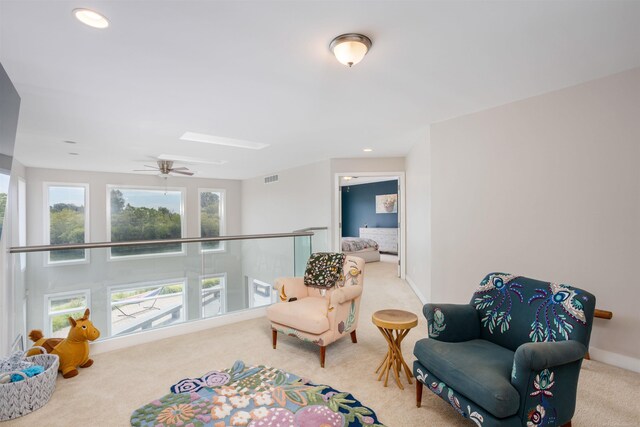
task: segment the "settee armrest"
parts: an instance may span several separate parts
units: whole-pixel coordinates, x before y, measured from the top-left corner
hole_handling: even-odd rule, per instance
[[[575,411],[577,388],[582,359],[586,355],[587,349],[585,345],[575,340],[566,341],[525,343],[516,348],[511,376],[511,383],[521,396],[521,400],[518,415],[524,420],[532,421],[532,417],[544,418],[545,409],[550,415],[552,407],[556,425],[562,425],[571,420]]]
[[[520,369],[534,371],[538,371],[549,368],[566,364],[582,359],[587,354],[587,349],[581,342],[570,340],[565,341],[551,342],[531,342],[520,345],[516,350],[514,357],[514,362],[517,371]]]
[[[342,304],[348,301],[350,301],[358,297],[362,294],[363,286],[361,285],[354,285],[335,289],[331,296],[330,302],[330,306],[334,306],[338,304]]]
[[[476,309],[472,306],[468,304],[425,304],[423,308],[423,313],[427,320],[429,337],[440,341],[451,342],[459,342],[480,338],[480,321]]]
[[[283,302],[289,301],[292,298],[302,299],[308,296],[308,288],[304,283],[304,279],[301,277],[290,277],[286,278],[276,278],[273,288],[278,292],[278,301]]]

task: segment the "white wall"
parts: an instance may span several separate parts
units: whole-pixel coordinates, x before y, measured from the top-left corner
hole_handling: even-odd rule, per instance
[[[406,278],[424,304],[431,300],[431,167],[430,136],[427,130],[423,140],[414,146],[406,157],[406,220],[407,226],[406,237],[406,263],[407,267]]]
[[[502,271],[569,284],[588,290],[596,295],[598,308],[614,311],[613,321],[596,319],[592,337],[592,355],[637,368],[640,357],[640,324],[638,270],[640,251],[640,79],[640,68],[620,74],[433,125],[431,129],[432,201],[432,272],[431,295],[433,301],[466,303],[480,280],[487,272]],[[419,149],[410,155],[410,168],[430,157]]]
[[[282,171],[275,172],[279,177],[279,181],[271,184],[264,184],[264,176],[242,180],[242,228],[243,234],[269,233],[284,233],[308,227],[323,226],[330,226],[331,214],[329,201],[331,196],[329,160],[315,163]]]

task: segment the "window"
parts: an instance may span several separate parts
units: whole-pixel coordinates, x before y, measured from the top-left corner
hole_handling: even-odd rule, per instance
[[[183,212],[183,190],[176,189],[135,188],[108,186],[109,232],[111,242],[120,242],[140,240],[156,240],[181,238],[183,234],[184,217]],[[167,244],[165,245],[153,245],[111,248],[111,257],[117,257],[134,256],[167,253],[182,253],[182,244]]]
[[[26,237],[26,183],[24,179],[20,178],[18,180],[18,246],[26,246],[27,242]],[[22,272],[26,269],[26,253],[20,253],[20,266]]]
[[[272,291],[271,293],[272,286],[265,282],[255,279],[247,278],[248,286],[248,291],[249,299],[248,307],[250,308],[263,306],[272,304]]]
[[[159,282],[150,282],[124,285],[109,290],[109,301],[111,317],[110,326],[110,336],[114,336],[144,330],[160,327],[182,322],[185,318],[185,283],[182,279]]]
[[[86,308],[89,308],[90,293],[87,289],[86,291],[77,291],[57,294],[45,295],[45,305],[47,309],[47,315],[45,337],[66,338],[70,328],[68,318],[71,317],[77,318],[82,317]]]
[[[87,201],[88,185],[80,184],[45,184],[46,203],[48,212],[47,219],[47,225],[48,235],[44,237],[51,245],[85,243],[88,239],[88,210]],[[82,249],[70,249],[72,250],[52,251],[48,254],[50,263],[64,263],[86,261],[87,253]]]
[[[220,190],[213,190],[201,189],[199,192],[199,201],[200,207],[199,211],[200,233],[200,237],[216,237],[224,235],[224,191]],[[224,250],[224,242],[202,242],[202,251],[219,251]]]
[[[3,225],[4,221],[6,205],[7,205],[8,192],[10,177],[9,173],[4,171],[5,170],[0,170],[0,238],[2,235]]]
[[[214,317],[226,313],[226,273],[201,277],[201,296],[202,318]]]

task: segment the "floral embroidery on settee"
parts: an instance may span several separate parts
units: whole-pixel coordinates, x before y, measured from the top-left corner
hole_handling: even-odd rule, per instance
[[[596,298],[588,292],[568,285],[546,282],[505,273],[492,273],[485,277],[473,295],[469,304],[425,304],[423,311],[428,323],[429,338],[420,339],[414,347],[414,374],[417,380],[417,403],[420,407],[423,385],[449,403],[460,414],[482,426],[560,426],[570,422],[575,410],[576,390],[582,361],[588,349]]]

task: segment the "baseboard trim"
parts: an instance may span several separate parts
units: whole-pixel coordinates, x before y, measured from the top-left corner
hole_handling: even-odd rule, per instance
[[[589,352],[591,359],[597,361],[632,371],[640,373],[640,359],[604,350],[592,347],[590,347]]]
[[[202,320],[194,321],[147,331],[137,333],[120,337],[109,338],[103,341],[99,341],[91,344],[91,354],[98,354],[117,350],[176,336],[200,331],[242,321],[266,316],[266,307],[251,309]]]
[[[406,274],[405,279],[405,280],[409,285],[415,294],[422,303],[422,304],[426,304],[428,301],[426,297],[424,295],[419,289],[413,280],[407,275]]]

